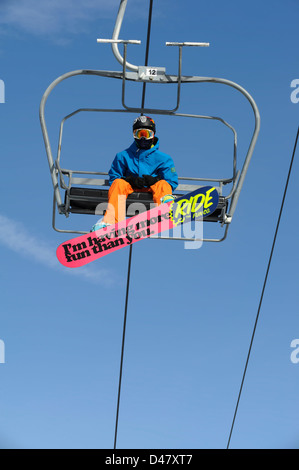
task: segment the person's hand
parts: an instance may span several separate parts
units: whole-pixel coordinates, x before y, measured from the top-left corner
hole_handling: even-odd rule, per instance
[[[158,181],[160,180],[160,177],[154,177],[150,175],[143,175],[144,182],[145,186],[149,187],[153,185]]]
[[[145,184],[144,178],[138,176],[134,176],[133,175],[126,177],[122,177],[122,179],[123,179],[129,183],[132,187],[133,188],[141,189],[142,188],[146,185]]]

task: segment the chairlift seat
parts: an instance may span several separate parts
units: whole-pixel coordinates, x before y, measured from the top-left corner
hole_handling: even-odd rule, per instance
[[[108,189],[74,187],[70,187],[65,193],[65,207],[67,212],[77,214],[103,215],[105,211],[105,205],[96,211],[97,207],[100,203],[107,203],[108,199]],[[153,201],[152,194],[145,192],[134,192],[127,197],[126,204],[127,216],[131,217],[152,207]],[[206,217],[204,221],[217,222],[222,222],[227,209],[228,201],[223,196],[219,196],[218,206],[211,216]],[[185,193],[174,192],[174,196],[181,196]]]

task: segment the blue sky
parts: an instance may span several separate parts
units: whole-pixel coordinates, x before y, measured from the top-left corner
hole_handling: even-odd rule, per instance
[[[154,4],[149,64],[166,67],[167,73],[177,74],[177,50],[165,47],[165,41],[191,41],[210,42],[210,48],[187,48],[183,54],[183,74],[227,78],[243,86],[255,99],[261,115],[261,131],[227,239],[222,243],[207,243],[197,250],[185,250],[182,241],[146,240],[133,246],[131,279],[117,448],[196,448],[213,449],[226,447],[270,252],[298,125],[299,103],[291,101],[292,81],[298,78],[298,1],[253,1],[243,9],[236,0],[203,2],[163,0]],[[0,79],[5,83],[5,103],[0,103],[1,127],[1,207],[0,211],[1,293],[0,341],[5,347],[5,362],[0,364],[0,447],[5,448],[112,448],[113,444],[128,257],[128,250],[122,250],[75,271],[60,266],[55,255],[56,247],[70,236],[57,233],[51,228],[52,188],[39,121],[39,103],[48,84],[67,71],[85,69],[121,70],[108,45],[96,44],[97,37],[111,38],[119,1],[54,1],[20,0],[0,3]],[[297,196],[298,154],[297,150],[263,303],[231,442],[230,448],[299,448],[298,393],[299,363],[290,359],[299,357],[290,342],[299,337],[298,304]],[[180,176],[225,177],[232,173],[232,137],[216,123],[201,122],[195,130],[193,121],[156,117],[161,150],[172,155]],[[107,172],[115,153],[131,144],[132,115],[81,115],[66,124],[62,159],[66,168]],[[238,161],[241,166],[253,129],[253,113],[243,96],[223,85],[188,85],[182,89],[181,112],[222,116],[238,131]],[[121,107],[121,83],[89,77],[76,77],[59,85],[47,101],[46,117],[53,149],[56,153],[60,120],[79,107]],[[144,60],[148,4],[142,0],[131,0],[128,4],[120,38],[141,40],[143,45],[129,47],[129,62],[142,65]],[[172,108],[176,89],[162,87],[147,88],[146,106]],[[65,220],[62,215],[57,222],[65,228],[77,223],[87,231],[97,218],[89,215]],[[141,86],[129,84],[128,103],[139,106],[141,99]],[[221,230],[215,225],[204,228],[204,233]]]

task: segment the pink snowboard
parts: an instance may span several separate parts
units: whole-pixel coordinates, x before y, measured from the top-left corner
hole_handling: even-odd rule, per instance
[[[61,244],[57,249],[57,257],[61,264],[67,267],[79,267],[124,247],[143,239],[173,228],[178,225],[191,220],[201,219],[211,214],[217,208],[218,202],[218,193],[215,188],[207,186],[192,192],[183,197],[176,198],[174,202],[170,202],[153,208],[116,224],[69,240]]]

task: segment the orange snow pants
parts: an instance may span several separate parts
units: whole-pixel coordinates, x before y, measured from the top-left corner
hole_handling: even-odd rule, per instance
[[[156,205],[160,205],[161,203],[160,199],[166,195],[172,194],[172,189],[169,183],[164,180],[160,180],[150,187],[148,188],[137,189],[133,189],[129,183],[123,179],[115,179],[112,183],[108,193],[108,207],[105,214],[103,221],[108,224],[114,224],[121,221],[125,219],[126,215],[126,200],[128,195],[134,192],[152,192],[153,196],[153,200]]]

